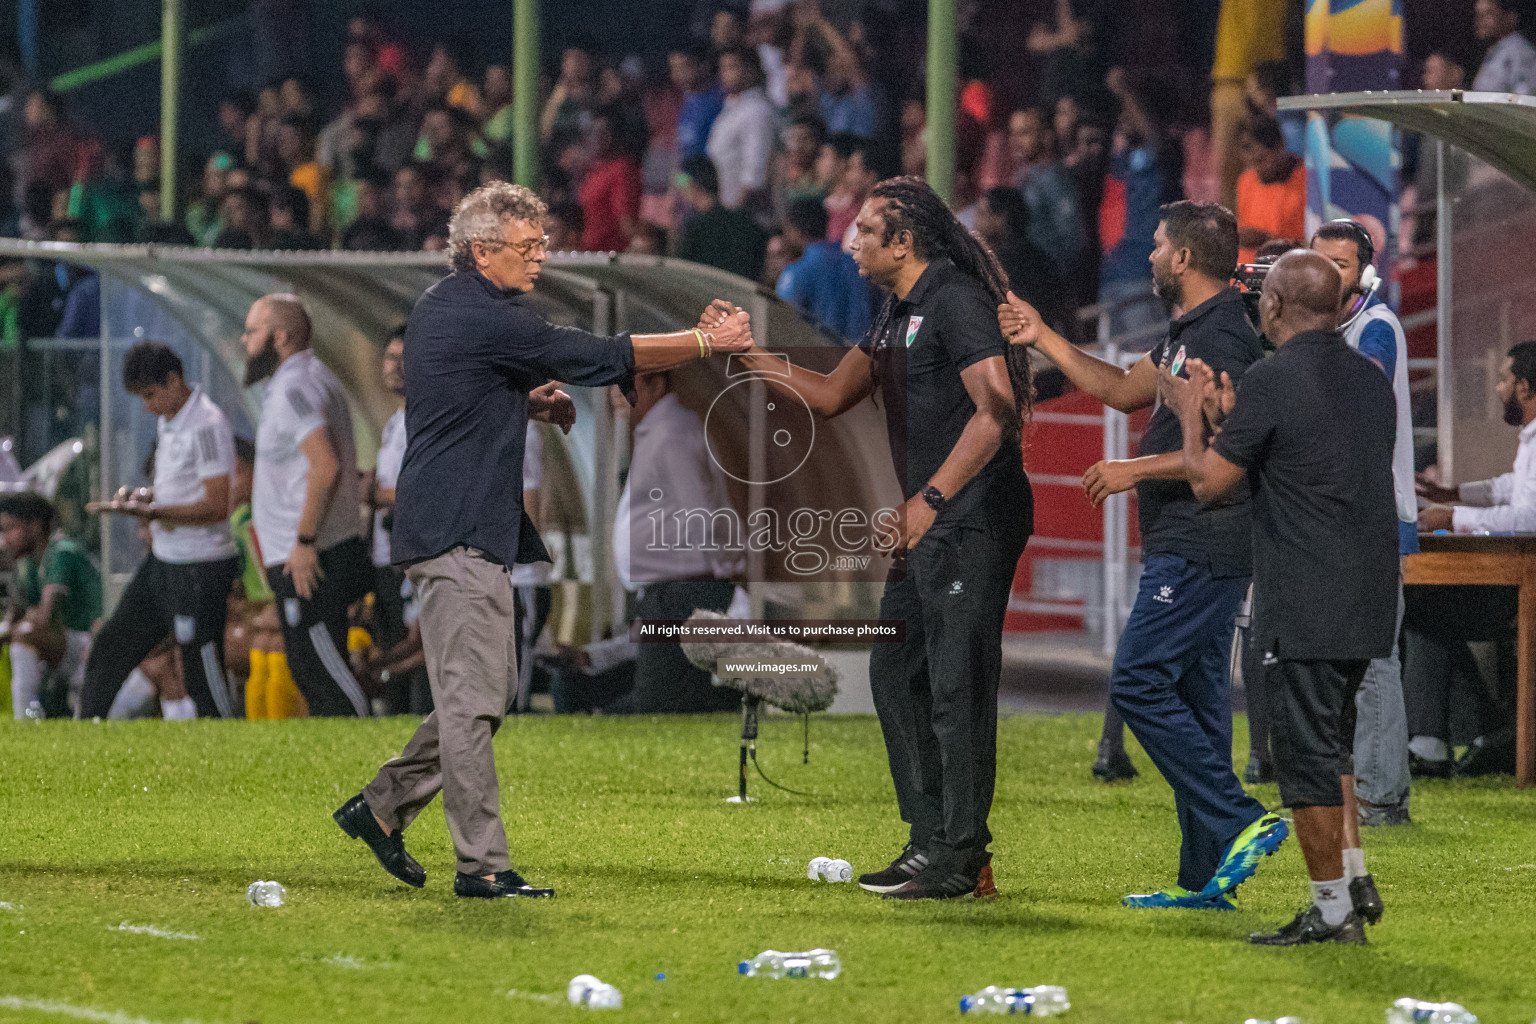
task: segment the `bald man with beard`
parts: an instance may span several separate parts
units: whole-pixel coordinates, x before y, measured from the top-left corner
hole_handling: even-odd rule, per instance
[[[1369,874],[1350,880],[1344,869],[1344,790],[1352,786],[1355,694],[1371,658],[1387,656],[1395,640],[1398,569],[1396,512],[1391,468],[1396,412],[1391,386],[1375,365],[1348,347],[1337,328],[1341,279],[1335,266],[1319,253],[1295,250],[1281,257],[1265,280],[1259,308],[1263,331],[1278,348],[1274,357],[1248,369],[1238,391],[1224,372],[1219,381],[1201,360],[1190,361],[1187,381],[1162,371],[1159,389],[1182,423],[1184,464],[1195,495],[1203,501],[1217,500],[1248,476],[1254,502],[1255,644],[1262,653],[1276,773],[1282,799],[1294,811],[1295,829],[1310,875],[1313,901],[1276,933],[1249,936],[1255,944],[1288,946],[1318,943],[1365,944],[1364,923],[1380,920],[1382,904]]]

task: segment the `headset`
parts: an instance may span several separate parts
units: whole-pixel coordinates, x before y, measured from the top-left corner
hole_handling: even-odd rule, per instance
[[[1334,227],[1348,231],[1357,244],[1361,267],[1358,287],[1362,293],[1371,294],[1380,287],[1380,278],[1374,266],[1375,251],[1373,238],[1365,228],[1356,221],[1346,218],[1340,218],[1326,222],[1321,227]]]

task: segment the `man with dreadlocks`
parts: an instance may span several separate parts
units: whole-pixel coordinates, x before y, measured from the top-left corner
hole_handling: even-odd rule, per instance
[[[796,366],[783,378],[783,360],[754,348],[741,358],[774,387],[803,399],[818,416],[835,417],[881,389],[894,465],[905,496],[898,518],[897,559],[883,595],[880,618],[906,620],[905,641],[874,645],[869,672],[902,819],[911,826],[906,846],[887,868],[860,877],[862,888],[896,899],[940,899],[993,894],[988,816],[994,792],[997,704],[1003,619],[1017,563],[1033,526],[1032,494],[1021,462],[1020,429],[1031,395],[1027,351],[1004,342],[994,310],[1007,294],[1007,280],[992,253],[957,220],[937,194],[919,178],[900,177],[878,184],[857,215],[851,252],[863,275],[889,293],[871,333],[826,376]],[[722,318],[733,310],[723,305],[714,314]]]

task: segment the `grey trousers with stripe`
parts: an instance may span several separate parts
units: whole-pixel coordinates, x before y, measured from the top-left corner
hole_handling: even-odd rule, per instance
[[[500,726],[517,680],[515,643],[514,592],[507,569],[467,547],[457,547],[407,570],[417,597],[425,659],[435,710],[424,720],[399,756],[385,763],[363,794],[369,806],[392,829],[405,829],[441,791],[448,826],[462,874],[489,875],[511,867],[505,831],[499,813],[499,787],[492,740]]]

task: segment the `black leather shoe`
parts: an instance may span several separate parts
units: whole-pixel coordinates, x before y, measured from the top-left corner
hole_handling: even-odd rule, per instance
[[[1139,774],[1123,748],[1116,750],[1108,750],[1105,744],[1101,742],[1097,759],[1091,769],[1093,776],[1101,782],[1110,783],[1135,779]]]
[[[458,897],[492,899],[517,897],[546,898],[555,896],[553,888],[536,888],[529,885],[517,871],[509,869],[495,874],[493,881],[460,872],[455,876],[454,894]]]
[[[1252,933],[1249,938],[1250,943],[1267,946],[1291,946],[1322,943],[1331,943],[1361,945],[1366,944],[1364,926],[1358,914],[1352,911],[1340,925],[1330,927],[1324,921],[1320,911],[1315,904],[1299,912],[1294,920],[1274,933]]]
[[[1368,874],[1351,880],[1348,886],[1354,913],[1372,926],[1378,924],[1384,915],[1384,905],[1375,885],[1373,877]]]
[[[1488,742],[1485,737],[1477,737],[1455,764],[1455,776],[1460,777],[1473,777],[1497,774],[1514,775],[1516,766],[1515,745],[1514,740]]]
[[[1448,758],[1430,760],[1411,752],[1409,753],[1410,775],[1415,778],[1448,778],[1452,776],[1455,768],[1454,762]]]
[[[393,876],[411,886],[421,888],[425,885],[426,875],[424,868],[406,852],[400,830],[387,834],[382,829],[360,792],[333,813],[333,818],[349,837],[363,839],[375,855],[381,866]]]

